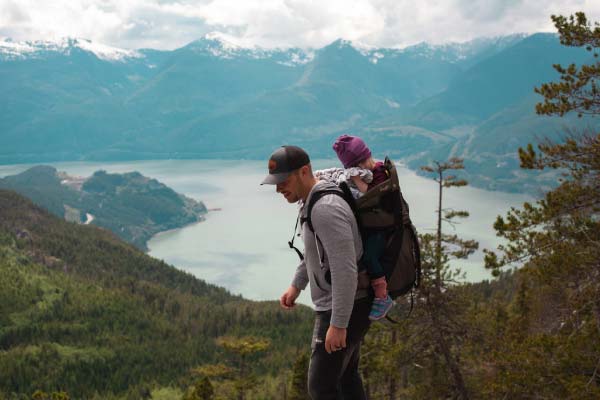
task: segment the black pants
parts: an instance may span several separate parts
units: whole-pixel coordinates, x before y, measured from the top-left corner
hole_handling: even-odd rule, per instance
[[[331,317],[331,311],[317,312],[315,320],[312,342],[312,352],[308,376],[308,389],[312,400],[366,400],[366,396],[358,369],[360,357],[360,348],[362,340],[369,328],[370,322],[368,317],[371,307],[371,299],[361,299],[355,303],[347,329],[346,348],[329,354],[325,351],[325,340]]]

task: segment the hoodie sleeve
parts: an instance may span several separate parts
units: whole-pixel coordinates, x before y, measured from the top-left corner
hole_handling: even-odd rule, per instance
[[[291,285],[303,291],[307,285],[309,281],[305,262],[303,259],[298,266],[296,270],[295,275],[292,281]]]
[[[357,260],[353,230],[354,217],[347,203],[337,195],[325,195],[314,207],[312,213],[312,221],[315,231],[321,242],[327,258],[331,275],[332,311],[331,324],[340,328],[346,328],[348,324],[353,307],[357,284]]]

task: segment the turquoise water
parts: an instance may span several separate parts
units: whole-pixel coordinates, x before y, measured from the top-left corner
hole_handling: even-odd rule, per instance
[[[224,287],[247,298],[258,300],[277,299],[289,284],[298,261],[297,256],[286,244],[291,237],[295,222],[297,207],[287,203],[281,195],[276,194],[273,186],[259,186],[266,171],[266,163],[246,160],[163,160],[116,163],[71,162],[50,164],[72,175],[88,176],[98,169],[114,172],[138,171],[147,176],[155,178],[187,196],[203,201],[209,209],[221,209],[209,213],[205,221],[179,229],[158,234],[148,243],[150,255],[163,260],[204,280]],[[445,208],[467,209],[471,214],[470,218],[453,227],[446,226],[446,233],[455,232],[464,238],[478,240],[481,248],[491,248],[499,243],[491,226],[498,215],[502,215],[512,206],[517,206],[532,198],[522,195],[488,191],[468,187],[457,189],[450,189],[445,192]],[[418,176],[407,168],[399,167],[399,177],[404,195],[410,206],[412,219],[420,232],[435,232],[437,187],[434,181]],[[491,277],[484,268],[481,251],[468,259],[453,264],[464,272],[466,281],[477,281]],[[15,174],[27,169],[30,165],[0,166],[0,176]],[[316,168],[336,166],[335,160],[319,160],[314,162]],[[310,300],[304,292],[299,301],[309,304]]]

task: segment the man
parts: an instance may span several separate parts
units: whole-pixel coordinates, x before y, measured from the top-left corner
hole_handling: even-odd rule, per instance
[[[311,347],[312,351],[309,368],[308,389],[313,400],[366,399],[361,378],[358,371],[361,342],[369,327],[369,315],[371,303],[366,291],[357,289],[358,260],[362,254],[362,242],[355,218],[349,206],[343,198],[334,194],[324,194],[313,206],[311,218],[314,232],[310,230],[309,223],[303,223],[301,229],[305,252],[304,259],[298,266],[291,285],[280,298],[280,305],[286,309],[293,308],[301,291],[309,284],[316,315]],[[282,194],[289,203],[300,203],[307,205],[312,195],[320,191],[338,188],[333,184],[317,180],[313,175],[309,157],[305,151],[295,146],[282,146],[271,154],[268,165],[269,173],[261,184],[275,184],[277,193]],[[300,209],[301,220],[306,219],[306,206]]]

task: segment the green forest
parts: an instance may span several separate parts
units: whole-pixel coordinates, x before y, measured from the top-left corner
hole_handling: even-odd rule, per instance
[[[0,398],[30,398],[37,391],[45,393],[66,393],[72,398],[140,398],[140,391],[187,387],[194,382],[193,368],[222,361],[228,355],[226,347],[219,346],[217,339],[254,337],[266,339],[273,349],[252,365],[255,373],[274,377],[295,357],[311,332],[311,311],[306,306],[294,313],[285,313],[276,302],[249,302],[154,259],[105,230],[61,220],[14,192],[0,191],[0,371]]]
[[[63,221],[14,192],[0,190],[0,399],[286,399],[308,399],[306,379],[313,314],[308,307],[299,306],[293,313],[282,310],[277,302],[249,302],[148,256],[104,229]],[[493,271],[495,280],[462,284],[459,271],[449,266],[478,250],[477,238],[459,238],[450,227],[469,215],[468,210],[449,210],[444,205],[444,191],[469,184],[460,177],[464,159],[436,160],[421,169],[439,184],[436,232],[420,235],[423,273],[419,287],[392,310],[397,323],[373,323],[362,349],[361,369],[369,399],[600,399],[600,136],[597,132],[566,130],[561,141],[544,140],[516,150],[522,168],[537,173],[556,172],[557,184],[536,201],[515,206],[490,226],[505,243],[496,249],[484,249],[486,267]],[[580,115],[600,116],[600,60],[600,25],[580,14],[552,17],[563,45],[587,48],[591,62],[586,65],[554,65],[561,78],[535,88],[541,99],[533,113],[551,116]]]

